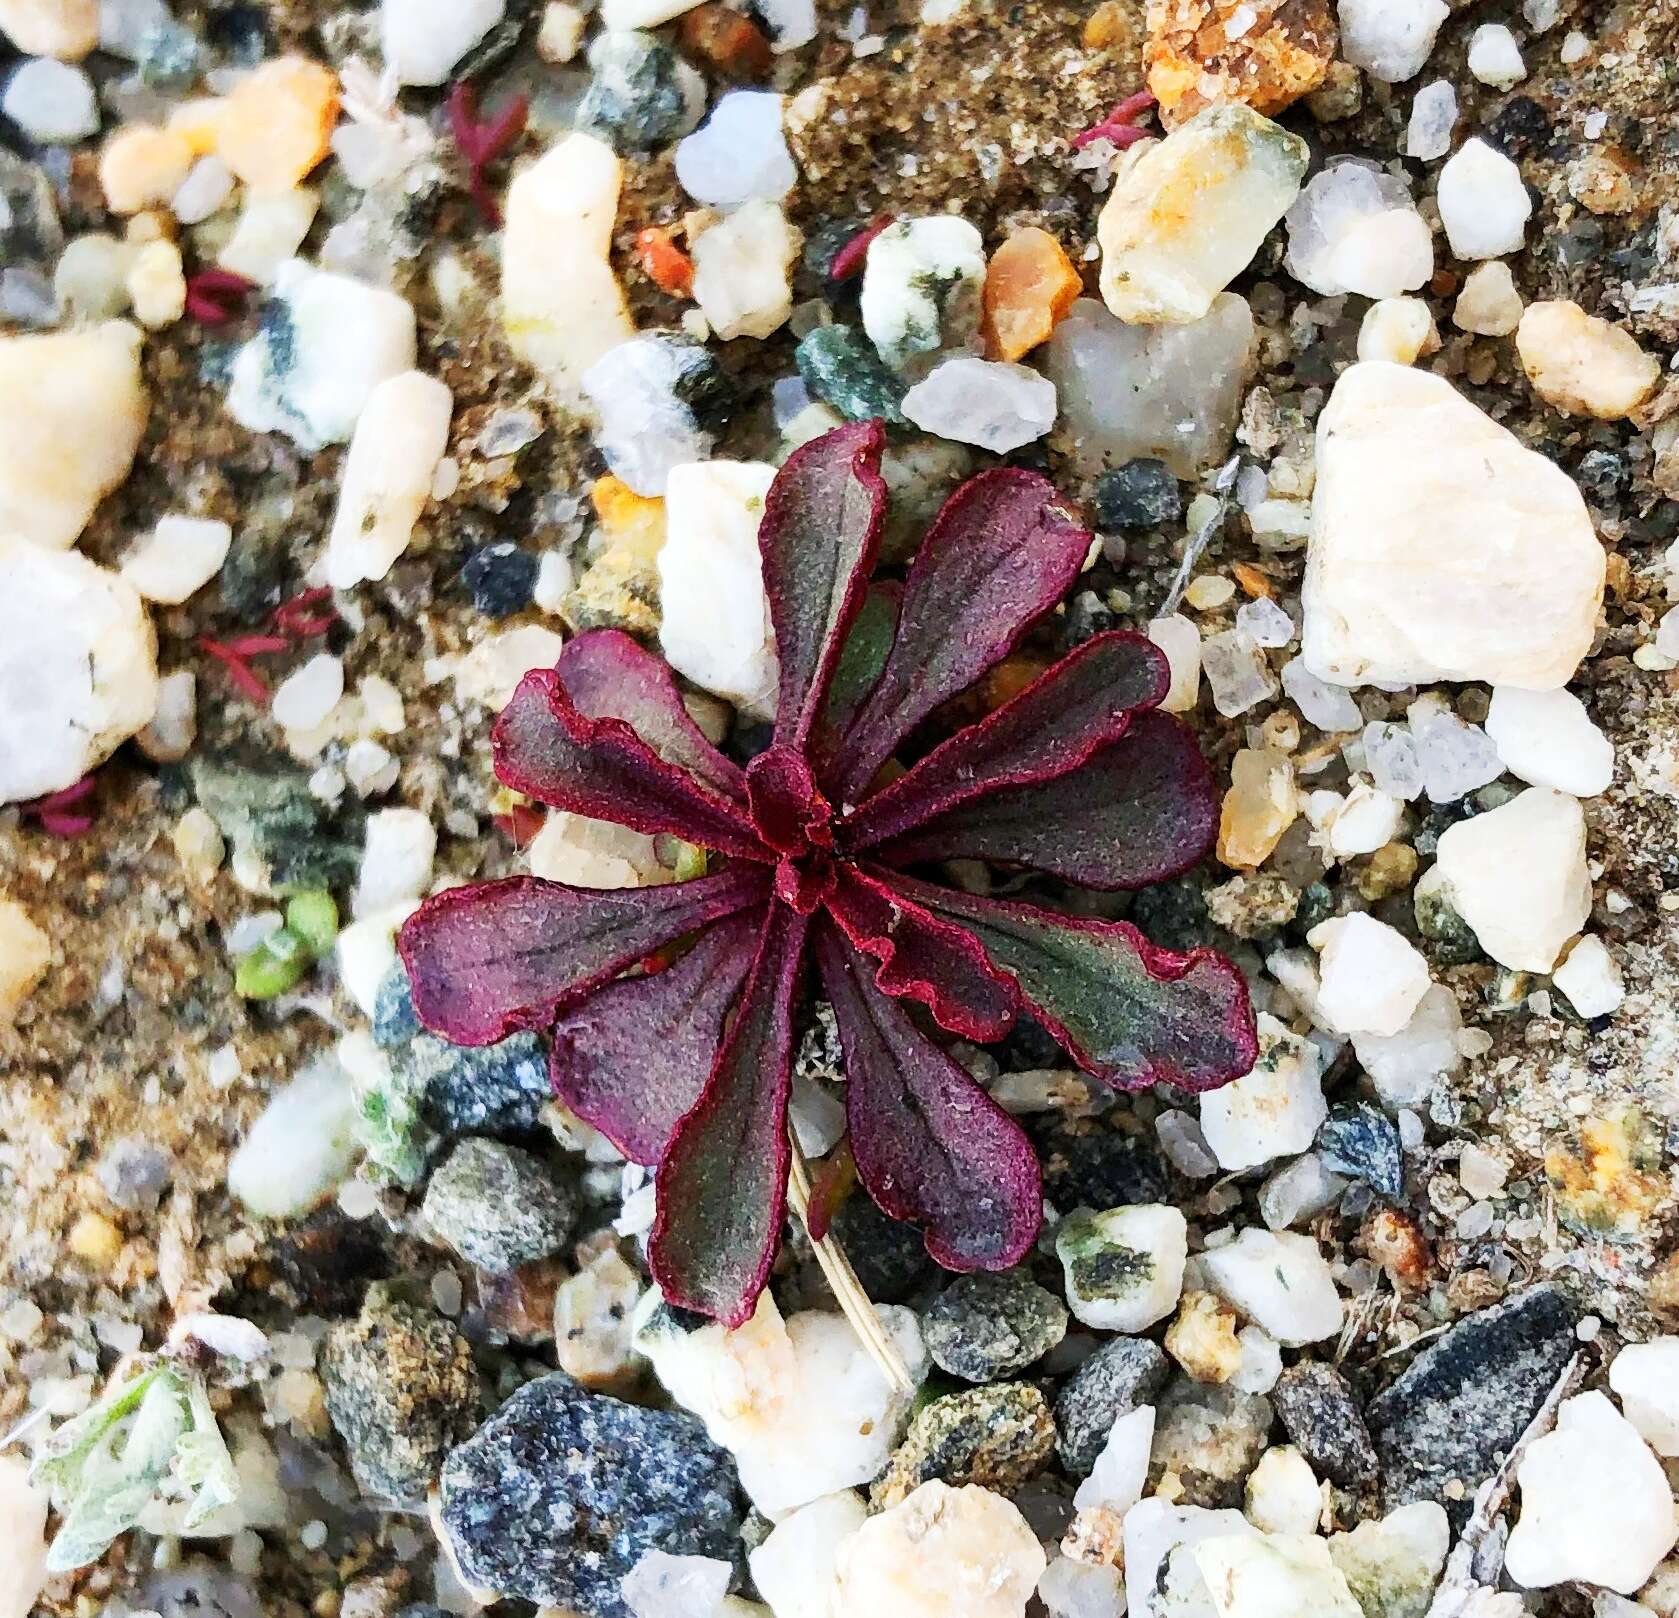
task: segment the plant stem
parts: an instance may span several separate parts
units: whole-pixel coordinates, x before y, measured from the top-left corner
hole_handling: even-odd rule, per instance
[[[846,1317],[889,1383],[902,1395],[912,1394],[915,1385],[904,1359],[882,1323],[842,1248],[829,1236],[819,1241],[812,1237],[813,1251]],[[808,1211],[811,1188],[809,1166],[790,1129],[791,1159],[789,1198],[809,1232]]]

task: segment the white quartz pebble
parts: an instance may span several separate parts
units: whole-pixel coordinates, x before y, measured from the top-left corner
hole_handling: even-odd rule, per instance
[[[1279,1445],[1266,1450],[1245,1483],[1246,1516],[1264,1533],[1314,1534],[1317,1529],[1324,1503],[1321,1487],[1304,1455],[1292,1445]]]
[[[707,461],[678,466],[670,472],[666,492],[667,538],[658,555],[662,611],[660,645],[672,667],[692,682],[763,717],[772,713],[779,673],[757,538],[763,502],[776,469],[762,462]]]
[[[1457,119],[1458,107],[1456,92],[1448,80],[1437,80],[1419,89],[1413,100],[1407,128],[1405,153],[1410,158],[1426,161],[1446,156],[1450,149],[1451,135]]]
[[[1217,1618],[1295,1618],[1308,1613],[1315,1618],[1362,1618],[1362,1610],[1354,1599],[1341,1572],[1333,1564],[1324,1541],[1306,1534],[1275,1533],[1205,1540],[1191,1552],[1210,1593]]]
[[[716,337],[726,341],[743,337],[766,338],[785,324],[793,309],[789,276],[802,242],[801,233],[788,223],[779,201],[755,198],[700,233],[692,242],[693,295]]]
[[[231,198],[236,182],[225,162],[213,154],[199,158],[171,200],[171,210],[181,224],[198,224],[216,214]]]
[[[1525,226],[1533,207],[1516,163],[1479,137],[1468,140],[1441,169],[1437,184],[1437,204],[1453,255],[1466,260],[1488,259],[1519,251],[1524,244]]]
[[[0,537],[0,804],[30,799],[71,786],[152,720],[159,700],[154,633],[143,603],[131,584],[79,554]]]
[[[1499,685],[1493,690],[1485,727],[1506,769],[1532,785],[1555,787],[1579,797],[1595,796],[1607,790],[1613,775],[1614,755],[1612,745],[1590,717],[1581,701],[1565,689],[1537,692]]]
[[[1090,1563],[1063,1555],[1055,1555],[1038,1581],[1037,1594],[1050,1618],[1118,1618],[1125,1610],[1122,1573],[1119,1568],[1105,1563]]]
[[[1310,1236],[1288,1232],[1273,1232],[1248,1227],[1234,1241],[1201,1254],[1200,1261],[1210,1286],[1240,1313],[1284,1346],[1301,1346],[1337,1335],[1343,1323],[1343,1307],[1328,1265],[1316,1241]]]
[[[1231,1172],[1249,1169],[1308,1150],[1328,1113],[1320,1078],[1322,1059],[1316,1045],[1294,1034],[1276,1018],[1262,1012],[1258,1017],[1259,1056],[1249,1074],[1200,1096],[1201,1129],[1221,1168]]]
[[[1609,1366],[1609,1384],[1619,1398],[1624,1415],[1641,1436],[1661,1457],[1679,1457],[1679,1336],[1666,1336],[1624,1346]]]
[[[1464,1061],[1456,1041],[1461,1028],[1461,1014],[1453,991],[1444,985],[1433,985],[1421,999],[1408,1022],[1398,1033],[1388,1036],[1361,1034],[1353,1036],[1354,1049],[1381,1100],[1390,1110],[1424,1103],[1439,1080],[1458,1071]]]
[[[921,1485],[903,1501],[873,1517],[840,1548],[833,1612],[837,1614],[872,1614],[879,1618],[1022,1618],[1047,1561],[1035,1536],[1015,1506],[1000,1495],[974,1485],[953,1488],[938,1480]]]
[[[1005,454],[1042,437],[1054,426],[1058,404],[1054,384],[1028,366],[963,356],[943,361],[925,379],[908,390],[902,402],[903,413],[912,423],[939,437]]]
[[[1408,709],[1408,721],[1416,746],[1426,794],[1432,803],[1455,802],[1498,778],[1505,766],[1492,739],[1479,727],[1465,721],[1446,708],[1443,703],[1432,697],[1419,700]]]
[[[1521,320],[1524,306],[1508,265],[1497,259],[1481,263],[1466,277],[1453,309],[1453,321],[1460,329],[1480,335],[1505,336],[1515,331]]]
[[[1160,706],[1165,712],[1180,713],[1192,711],[1198,699],[1201,671],[1201,635],[1194,622],[1182,614],[1175,613],[1166,617],[1152,620],[1147,625],[1147,637],[1164,653],[1170,666],[1170,687]]]
[[[1519,970],[1550,973],[1565,942],[1581,929],[1590,913],[1592,889],[1586,862],[1584,815],[1576,798],[1552,789],[1534,787],[1504,805],[1448,827],[1438,839],[1438,863],[1419,886],[1419,896],[1437,891],[1471,928],[1482,948],[1500,964]]]
[[[161,517],[150,534],[141,537],[128,552],[122,564],[122,575],[145,599],[173,606],[185,602],[220,570],[231,545],[232,529],[226,522],[171,514]]]
[[[319,208],[319,193],[311,188],[299,187],[284,191],[247,191],[235,227],[217,254],[217,265],[266,287],[276,286],[282,270],[293,261],[312,225]]]
[[[1288,245],[1285,265],[1291,275],[1316,292],[1328,295],[1351,293],[1378,299],[1393,298],[1422,286],[1433,273],[1433,246],[1428,226],[1414,207],[1406,184],[1370,160],[1358,158],[1333,158],[1304,186],[1286,214]]]
[[[752,1321],[732,1332],[710,1322],[693,1330],[673,1319],[653,1290],[638,1307],[635,1343],[674,1400],[702,1420],[713,1440],[733,1452],[744,1491],[761,1512],[775,1521],[821,1497],[871,1481],[880,1471],[908,1421],[913,1393],[896,1390],[839,1312],[803,1311],[783,1319],[768,1290],[761,1297]],[[913,1310],[884,1305],[876,1310],[916,1384],[926,1372],[927,1358]]]
[[[1393,1035],[1404,1027],[1431,984],[1426,960],[1402,934],[1364,911],[1323,921],[1308,937],[1320,951],[1317,1012],[1331,1029],[1342,1034]]]
[[[815,1499],[782,1519],[748,1558],[753,1581],[776,1618],[830,1618],[832,1596],[836,1582],[836,1562],[840,1546],[860,1529],[869,1516],[860,1496],[848,1489]]]
[[[380,0],[381,41],[386,66],[399,85],[436,86],[447,83],[456,64],[504,18],[507,0]]]
[[[1144,1405],[1128,1412],[1115,1421],[1089,1475],[1080,1484],[1074,1496],[1074,1505],[1079,1510],[1101,1506],[1121,1516],[1141,1499],[1148,1472],[1155,1427],[1155,1412],[1152,1406]]]
[[[1173,1552],[1215,1538],[1258,1534],[1238,1510],[1176,1505],[1159,1496],[1150,1496],[1126,1513],[1123,1524],[1126,1597],[1129,1618],[1174,1618],[1178,1614],[1211,1613],[1210,1598],[1190,1551],[1175,1557]]]
[[[412,368],[417,347],[414,308],[399,294],[316,268],[296,258],[282,266],[275,280],[275,296],[286,308],[284,336],[267,324],[236,353],[227,403],[233,417],[254,432],[284,432],[306,452],[349,440],[361,413],[379,383]]]
[[[1622,1005],[1625,994],[1620,968],[1602,940],[1594,935],[1587,935],[1576,944],[1552,975],[1553,984],[1564,994],[1579,1015],[1588,1019],[1611,1014]]]
[[[779,201],[797,184],[797,172],[783,132],[783,97],[771,91],[733,90],[720,97],[706,123],[677,143],[674,162],[677,180],[694,200],[728,211],[756,199]]]
[[[1341,52],[1346,61],[1385,83],[1401,83],[1417,75],[1427,62],[1440,27],[1450,11],[1444,0],[1338,0],[1337,8],[1341,33]]]
[[[1571,300],[1537,300],[1522,312],[1516,335],[1517,350],[1529,380],[1540,397],[1566,413],[1616,421],[1629,415],[1653,392],[1663,374],[1659,360],[1644,351],[1631,332],[1600,317],[1591,315]]]
[[[94,87],[84,69],[46,56],[21,62],[11,74],[0,97],[0,113],[17,125],[32,142],[49,145],[70,145],[99,132],[100,118]]]
[[[61,333],[0,336],[0,535],[57,549],[71,546],[82,533],[100,500],[127,477],[146,424],[147,400],[140,371],[141,332],[126,322],[114,321],[88,329]]]
[[[274,692],[270,711],[276,723],[286,730],[309,731],[321,725],[344,693],[344,673],[342,661],[329,653],[322,652],[307,660],[285,679]]]
[[[249,1212],[261,1218],[284,1218],[306,1212],[328,1196],[350,1170],[358,1150],[353,1128],[357,1104],[350,1081],[334,1055],[320,1058],[275,1092],[229,1161],[227,1173],[228,1192]]]
[[[1425,301],[1414,297],[1384,297],[1370,307],[1361,323],[1357,343],[1357,355],[1360,360],[1380,359],[1402,364],[1411,364],[1433,344],[1439,346],[1431,312]]]
[[[351,911],[357,919],[396,907],[421,896],[431,883],[437,834],[428,816],[418,809],[390,808],[367,817],[364,846]]]
[[[409,545],[414,526],[430,495],[433,478],[447,446],[454,397],[446,384],[410,369],[382,381],[372,390],[357,422],[342,469],[338,503],[323,564],[327,580],[335,590],[384,578]]]
[[[1385,1517],[1365,1520],[1350,1531],[1333,1534],[1327,1542],[1330,1557],[1345,1578],[1356,1599],[1379,1616],[1426,1612],[1442,1571],[1451,1539],[1451,1527],[1444,1507],[1431,1499],[1400,1506]]]
[[[562,399],[575,401],[580,373],[635,332],[626,301],[609,259],[622,179],[622,163],[609,144],[578,131],[559,140],[533,164],[517,172],[506,194],[502,253],[502,295],[504,327],[513,352],[539,370]]]
[[[1605,557],[1578,489],[1563,469],[1520,443],[1441,378],[1423,369],[1363,361],[1343,371],[1318,422],[1315,492],[1303,600],[1302,658],[1312,674],[1345,686],[1475,680],[1547,690],[1566,683],[1592,643],[1603,592]]]
[[[870,245],[864,268],[860,302],[863,327],[885,363],[901,370],[912,361],[966,344],[978,329],[986,267],[982,236],[972,224],[954,215],[943,214],[898,221],[879,234]]]
[[[1480,82],[1501,90],[1508,90],[1527,75],[1518,42],[1509,28],[1501,23],[1486,23],[1477,27],[1471,37],[1467,59],[1470,72]]]
[[[1563,1401],[1553,1430],[1530,1444],[1517,1470],[1521,1511],[1506,1545],[1505,1571],[1518,1584],[1534,1590],[1580,1580],[1629,1596],[1641,1588],[1679,1538],[1679,1521],[1672,1492],[1659,1461],[1634,1427],[1602,1393],[1593,1391]]]
[[[732,1563],[705,1556],[673,1554],[656,1549],[645,1552],[621,1582],[621,1595],[633,1618],[717,1618],[727,1595],[733,1571]]]

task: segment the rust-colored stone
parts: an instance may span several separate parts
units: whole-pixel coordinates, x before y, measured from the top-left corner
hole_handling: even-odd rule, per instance
[[[1147,10],[1148,35],[1144,59],[1148,86],[1158,99],[1162,121],[1170,130],[1210,105],[1242,101],[1265,115],[1276,114],[1323,83],[1338,44],[1338,30],[1329,0],[1150,0]]]

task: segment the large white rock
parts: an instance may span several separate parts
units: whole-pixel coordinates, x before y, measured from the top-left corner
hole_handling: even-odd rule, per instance
[[[773,714],[777,690],[778,666],[757,538],[763,503],[776,469],[763,462],[707,461],[678,466],[670,472],[666,492],[667,538],[657,557],[661,591],[661,647],[671,665],[688,679],[764,718]]]
[[[1430,985],[1427,961],[1397,930],[1362,911],[1320,923],[1308,939],[1320,952],[1316,1014],[1334,1033],[1394,1035],[1404,1028]]]
[[[1609,1384],[1619,1398],[1627,1420],[1659,1456],[1679,1457],[1679,1336],[1665,1336],[1648,1342],[1625,1345],[1610,1366]]]
[[[1360,362],[1343,372],[1318,422],[1315,496],[1304,586],[1302,656],[1311,673],[1340,685],[1420,684],[1441,680],[1479,680],[1543,690],[1566,684],[1591,644],[1602,598],[1605,561],[1579,490],[1557,465],[1525,447],[1437,375],[1392,363]]]
[[[1215,297],[1249,265],[1265,236],[1294,202],[1308,163],[1307,144],[1240,101],[1212,105],[1174,130],[1165,140],[1144,149],[1120,172],[1097,224],[1102,256],[1101,293],[1111,312],[1130,323],[1180,323],[1200,320],[1210,311]]]
[[[1399,83],[1414,77],[1427,62],[1440,27],[1450,11],[1444,0],[1338,0],[1342,55],[1346,61],[1385,83]]]
[[[886,1379],[842,1314],[817,1311],[799,1312],[784,1320],[766,1290],[750,1323],[732,1332],[714,1323],[689,1331],[659,1309],[659,1293],[651,1290],[638,1310],[636,1343],[671,1396],[703,1421],[712,1439],[735,1454],[743,1489],[762,1513],[775,1521],[821,1497],[871,1481],[884,1465],[908,1420],[912,1396],[898,1392]],[[927,1359],[914,1311],[885,1305],[878,1314],[917,1383],[926,1371]]]
[[[279,268],[273,296],[283,306],[284,322],[266,321],[235,356],[227,402],[229,411],[240,424],[255,432],[283,432],[308,453],[348,440],[377,385],[413,367],[417,350],[414,308],[399,294],[292,259]]]
[[[1484,260],[1519,251],[1524,244],[1525,226],[1533,207],[1517,165],[1508,156],[1479,138],[1472,138],[1442,167],[1437,183],[1436,202],[1453,254],[1464,260]]]
[[[23,61],[11,74],[0,97],[0,112],[17,124],[29,139],[43,144],[73,144],[98,132],[100,122],[97,96],[92,81],[83,69],[46,56]]]
[[[70,547],[82,533],[100,500],[126,479],[146,424],[147,402],[139,368],[141,334],[132,324],[114,321],[84,331],[0,337],[0,535],[56,549]]]
[[[872,1518],[840,1548],[833,1611],[837,1614],[870,1614],[877,1618],[1021,1618],[1047,1561],[1037,1539],[1015,1506],[1002,1496],[974,1485],[955,1488],[934,1480],[920,1486],[902,1502]]]
[[[448,82],[453,68],[505,16],[506,0],[381,0],[380,17],[382,47],[387,68],[401,85],[438,86]]]
[[[1315,1618],[1363,1618],[1363,1613],[1321,1539],[1302,1534],[1276,1533],[1253,1536],[1233,1536],[1203,1540],[1192,1553],[1210,1593],[1218,1618],[1295,1618],[1310,1613]]]
[[[1548,788],[1530,788],[1500,807],[1449,827],[1438,839],[1438,862],[1418,894],[1439,893],[1473,931],[1482,948],[1499,963],[1516,970],[1550,972],[1567,940],[1582,929],[1591,911],[1592,887],[1586,860],[1585,820],[1578,800]]]
[[[1179,478],[1195,477],[1228,455],[1254,356],[1255,326],[1249,304],[1237,294],[1220,293],[1200,320],[1181,325],[1127,325],[1095,299],[1078,299],[1040,352],[1044,370],[1056,387],[1064,432],[1080,471],[1090,476],[1138,457],[1159,457]]]
[[[1126,1600],[1130,1618],[1176,1618],[1180,1615],[1210,1611],[1210,1597],[1194,1559],[1193,1547],[1211,1539],[1256,1535],[1258,1531],[1237,1510],[1176,1505],[1156,1495],[1140,1502],[1125,1514],[1123,1529]]]
[[[6,1555],[0,1558],[0,1618],[29,1618],[46,1579],[46,1547],[45,1532],[48,1514],[48,1496],[29,1482],[27,1461],[20,1455],[0,1455],[0,1543],[6,1547]]]
[[[1181,1297],[1187,1253],[1187,1223],[1181,1210],[1165,1204],[1133,1204],[1097,1213],[1080,1212],[1063,1220],[1056,1234],[1055,1251],[1062,1265],[1069,1308],[1081,1323],[1102,1330],[1128,1332],[1142,1331],[1172,1313]]]
[[[1506,1571],[1515,1582],[1532,1590],[1574,1581],[1600,1585],[1628,1597],[1640,1589],[1679,1539],[1679,1515],[1662,1466],[1635,1428],[1601,1392],[1591,1391],[1563,1401],[1553,1431],[1531,1443],[1517,1470],[1521,1502],[1520,1515],[1506,1545]]]
[[[1613,774],[1614,756],[1612,744],[1592,720],[1579,699],[1565,689],[1534,691],[1499,685],[1493,690],[1485,728],[1507,770],[1532,785],[1553,787],[1580,797],[1596,796],[1608,789]]]
[[[263,1218],[284,1218],[307,1212],[333,1191],[352,1167],[357,1150],[354,1125],[357,1108],[351,1083],[335,1056],[328,1055],[315,1062],[273,1095],[228,1163],[228,1190],[251,1213]]]
[[[448,386],[413,369],[381,381],[371,392],[357,422],[342,469],[338,503],[323,564],[328,583],[337,590],[384,578],[406,549],[446,448],[454,398]]]
[[[1238,1311],[1284,1346],[1301,1346],[1337,1335],[1343,1323],[1343,1307],[1328,1265],[1316,1241],[1309,1236],[1287,1232],[1270,1232],[1249,1226],[1231,1243],[1202,1253],[1200,1260],[1209,1285]]]
[[[1322,1058],[1317,1046],[1294,1034],[1275,1017],[1262,1013],[1258,1016],[1259,1056],[1252,1070],[1242,1078],[1200,1096],[1201,1130],[1220,1167],[1228,1171],[1242,1171],[1309,1149],[1328,1113],[1320,1078]]]
[[[578,376],[613,347],[634,335],[626,298],[610,264],[609,253],[621,187],[622,163],[608,144],[579,131],[561,139],[536,162],[518,173],[507,190],[502,251],[503,324],[512,351],[540,371],[562,399],[576,399]]]
[[[19,540],[0,538],[0,804],[26,800],[71,786],[152,721],[158,702],[155,637],[145,606],[131,584],[76,552],[51,550]]]
[[[869,1516],[860,1495],[846,1489],[810,1502],[782,1520],[748,1558],[753,1581],[776,1618],[831,1618],[831,1601],[837,1581],[836,1562],[841,1545],[860,1529]]]

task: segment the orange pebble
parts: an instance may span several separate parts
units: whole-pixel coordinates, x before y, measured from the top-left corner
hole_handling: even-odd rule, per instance
[[[1035,227],[1026,227],[1013,232],[993,255],[988,265],[983,296],[983,332],[989,357],[1013,362],[1046,340],[1082,292],[1082,281],[1065,251],[1050,233]]]
[[[664,538],[665,526],[664,502],[661,498],[641,496],[610,472],[596,480],[590,488],[590,498],[603,528],[615,544],[630,544],[655,555]]]
[[[694,275],[694,266],[689,256],[676,246],[668,230],[657,226],[643,229],[636,238],[637,251],[643,270],[660,289],[672,295],[685,296],[691,292]]]
[[[767,75],[773,64],[773,55],[766,36],[749,18],[714,0],[709,1],[683,14],[680,26],[681,39],[686,50],[728,76],[738,79],[758,79]]]
[[[338,88],[335,76],[319,64],[297,57],[284,57],[263,64],[239,83],[225,101],[219,121],[217,152],[237,178],[254,191],[289,191],[298,185],[327,153],[338,110]]]
[[[199,97],[182,103],[171,112],[167,125],[168,131],[186,140],[196,157],[214,153],[219,143],[226,104],[222,99],[213,97]]]
[[[167,204],[185,179],[194,159],[192,149],[181,136],[149,125],[132,124],[119,129],[107,143],[100,156],[98,174],[108,207],[115,213],[129,216],[154,205]]]

